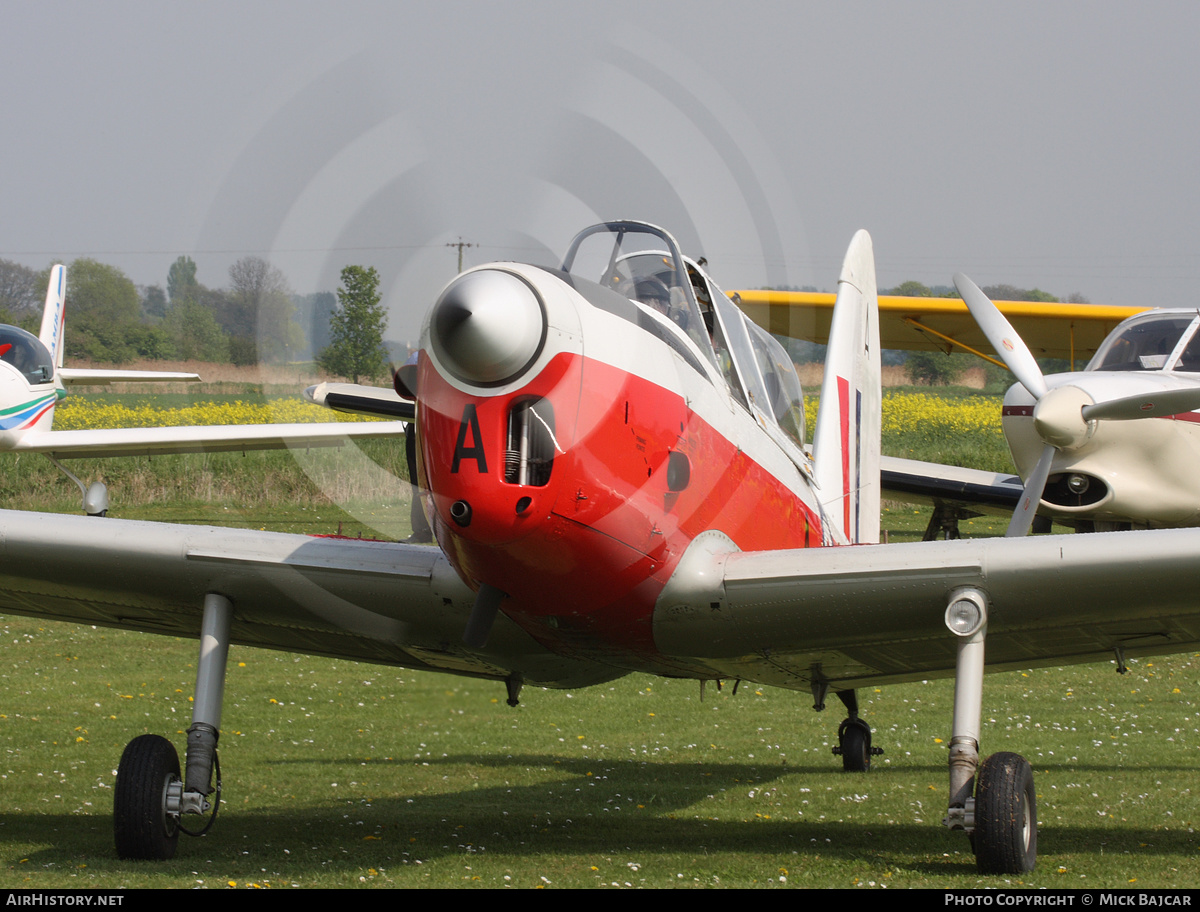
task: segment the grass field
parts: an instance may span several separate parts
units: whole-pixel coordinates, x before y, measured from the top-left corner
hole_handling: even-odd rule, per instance
[[[841,705],[814,714],[809,695],[744,684],[736,692],[638,675],[571,693],[525,688],[521,707],[509,708],[499,684],[245,648],[231,651],[222,732],[223,808],[210,836],[182,840],[175,860],[162,864],[120,862],[112,850],[111,809],[114,768],[126,741],[143,732],[166,734],[179,746],[189,724],[196,642],[0,617],[0,784],[0,886],[7,887],[669,887],[992,887],[1019,881],[978,875],[966,839],[941,829],[953,685],[946,679],[861,693],[864,714],[885,752],[868,775],[845,775],[832,755]],[[996,675],[984,685],[984,751],[1018,750],[1035,766],[1040,822],[1038,869],[1020,885],[1059,887],[1188,887],[1200,884],[1200,793],[1193,785],[1200,731],[1196,654],[1134,663],[1119,677],[1111,663]],[[322,453],[323,468],[296,468],[287,453],[76,463],[82,475],[111,481],[115,515],[298,531],[407,535],[405,487],[369,466],[403,473],[397,447],[381,444],[365,458]],[[75,511],[79,492],[38,459],[1,464],[6,498],[25,508]],[[927,459],[935,406],[889,433],[888,448]],[[889,504],[883,522],[892,540],[919,536],[929,514],[918,508]],[[349,513],[331,504],[324,491],[335,482],[353,486]],[[981,518],[963,526],[965,534],[1001,534],[1005,522]],[[965,457],[985,468],[1003,457],[1002,444]]]

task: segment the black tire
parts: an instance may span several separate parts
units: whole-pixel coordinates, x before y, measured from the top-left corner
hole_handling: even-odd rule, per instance
[[[979,872],[986,874],[1018,874],[1031,872],[1035,868],[1037,839],[1036,798],[1031,765],[1020,755],[1009,752],[999,752],[988,757],[980,767],[976,778],[974,848]]]
[[[179,836],[178,823],[166,814],[166,789],[171,782],[180,778],[180,768],[177,754],[171,742],[158,735],[143,735],[132,740],[127,746],[120,761],[114,793],[114,836],[118,856],[123,859],[140,860],[167,860],[174,856]]]
[[[869,731],[865,730],[863,726],[850,724],[844,727],[840,737],[840,745],[844,772],[867,772],[870,768],[871,747]]]

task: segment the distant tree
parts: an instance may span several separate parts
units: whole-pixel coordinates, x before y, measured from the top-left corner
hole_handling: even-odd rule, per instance
[[[184,299],[172,307],[164,323],[164,328],[173,342],[176,357],[186,360],[194,360],[214,362],[225,362],[230,360],[230,343],[228,337],[216,321],[212,307],[204,301]]]
[[[167,293],[172,302],[191,295],[198,285],[196,277],[196,264],[190,257],[180,256],[174,261],[169,269],[167,281]]]
[[[125,340],[137,357],[142,359],[159,360],[173,359],[177,357],[177,350],[171,334],[161,325],[149,325],[141,323],[130,326]]]
[[[68,288],[65,337],[67,358],[82,358],[103,362],[120,363],[137,357],[137,350],[130,340],[132,331],[139,325],[140,299],[135,285],[120,269],[88,258],[72,261],[67,270]],[[42,282],[43,286],[48,279],[48,270]]]
[[[346,266],[341,273],[341,285],[337,291],[338,305],[330,319],[330,345],[323,350],[317,359],[320,366],[330,374],[351,378],[355,384],[363,377],[374,379],[386,371],[386,354],[382,340],[388,319],[378,292],[379,277],[375,269],[358,266]]]
[[[296,312],[288,282],[280,270],[257,256],[239,259],[230,269],[231,288],[229,295],[229,306],[222,324],[233,339],[251,339],[255,344],[259,360],[277,362],[291,360],[304,344],[303,332],[296,321]]]
[[[158,322],[166,316],[168,309],[168,299],[162,287],[157,285],[151,285],[139,288],[141,299],[140,306],[143,317],[151,322]]]
[[[995,285],[985,286],[981,289],[992,301],[999,300],[1026,301],[1038,302],[1058,303],[1060,299],[1039,289],[1023,289],[1007,284]]]
[[[39,283],[39,274],[36,270],[11,261],[0,259],[0,320],[14,322],[32,313],[39,313],[46,291],[46,286]]]
[[[973,357],[941,352],[915,351],[910,353],[905,361],[905,367],[911,381],[918,384],[936,386],[951,385],[961,374]]]
[[[931,291],[929,287],[919,282],[913,280],[909,280],[900,284],[890,291],[883,293],[897,296],[914,297],[931,297]]]

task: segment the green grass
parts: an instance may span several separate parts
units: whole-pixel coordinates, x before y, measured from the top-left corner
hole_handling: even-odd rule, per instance
[[[573,693],[526,688],[519,708],[507,707],[501,684],[246,648],[231,651],[222,726],[223,808],[210,835],[181,841],[176,859],[162,864],[121,862],[112,849],[111,808],[114,768],[126,741],[144,732],[164,734],[180,746],[188,726],[197,652],[196,642],[18,618],[0,618],[0,795],[0,886],[7,888],[230,887],[788,887],[1189,887],[1200,883],[1195,755],[1200,733],[1196,655],[1134,663],[1122,678],[1111,663],[996,675],[985,681],[983,750],[1018,750],[1035,768],[1040,821],[1038,869],[1022,879],[978,875],[966,839],[943,829],[953,682],[942,680],[861,692],[862,710],[885,754],[866,775],[845,775],[830,752],[843,711],[837,702],[814,714],[809,695],[744,684],[723,689],[638,675]],[[322,493],[339,478],[372,473],[360,455],[333,452],[322,465],[296,468],[287,453],[72,463],[86,477],[104,476],[112,485],[115,516],[296,531],[407,535],[407,507],[402,494],[359,498],[347,513]],[[38,459],[0,465],[1,496],[46,509],[77,510],[77,489]],[[882,522],[892,541],[919,538],[930,515],[925,509],[888,504]],[[982,517],[961,524],[965,535],[1003,533],[1005,519]],[[380,443],[365,461],[397,469],[398,447]],[[195,496],[206,471],[220,497]]]
[[[697,684],[638,675],[572,693],[526,689],[520,708],[507,707],[501,685],[244,648],[232,652],[221,745],[225,805],[210,836],[182,841],[176,860],[161,864],[118,862],[111,848],[112,769],[125,741],[146,730],[182,743],[197,647],[191,642],[17,619],[4,622],[2,780],[7,809],[0,816],[0,885],[7,887],[444,886],[870,886],[962,888],[1019,882],[977,874],[965,839],[941,830],[952,685],[948,680],[864,692],[863,710],[885,752],[868,775],[844,775],[830,752],[841,711],[812,712],[805,695],[748,685],[700,694]],[[1023,752],[1035,767],[1041,822],[1039,868],[1023,885],[1060,887],[1187,886],[1200,882],[1194,761],[1200,726],[1194,690],[1198,660],[1191,656],[1136,664],[1123,679],[1108,665],[995,676],[985,684],[985,747]]]

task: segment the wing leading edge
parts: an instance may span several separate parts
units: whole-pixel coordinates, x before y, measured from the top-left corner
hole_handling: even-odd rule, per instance
[[[382,422],[302,423],[261,425],[180,426],[94,430],[51,431],[26,434],[12,445],[12,451],[46,453],[58,458],[105,457],[314,447],[343,445],[352,439],[395,438],[404,436],[405,423],[401,421]]]
[[[503,680],[513,675],[524,681],[549,686],[583,686],[621,676],[622,670],[551,654],[504,618],[485,649],[467,649],[460,641],[475,597],[434,547],[64,515],[0,511],[0,612],[185,637],[199,636],[204,595],[215,592],[233,601],[232,643]]]
[[[954,674],[956,641],[942,622],[949,597],[959,587],[978,588],[990,600],[987,645],[988,670],[1099,661],[1112,657],[1160,654],[1200,648],[1199,528],[755,552],[739,552],[718,532],[697,538],[657,603],[654,620],[655,641],[662,653],[684,661],[702,677],[737,678],[804,691],[819,681],[837,690]],[[204,594],[218,592],[234,602],[234,643],[500,679],[516,674],[531,683],[579,687],[621,675],[616,668],[549,653],[502,616],[486,649],[467,649],[460,641],[475,598],[436,548],[193,526],[0,511],[0,612],[173,635],[197,636]]]
[[[973,586],[990,600],[986,653],[988,671],[1102,661],[1119,651],[1130,656],[1183,652],[1200,646],[1200,529],[964,540],[826,549],[742,553],[697,541],[662,594],[655,611],[655,641],[665,654],[689,659],[717,677],[735,677],[799,690],[821,681],[836,690],[955,674],[956,639],[942,621],[952,591]]]

